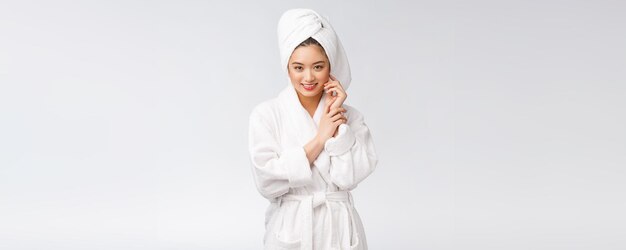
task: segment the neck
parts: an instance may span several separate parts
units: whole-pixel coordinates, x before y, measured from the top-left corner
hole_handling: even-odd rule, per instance
[[[303,96],[299,93],[298,94],[298,98],[301,104],[310,115],[312,118],[314,114],[321,99],[323,91],[319,95],[311,97]]]

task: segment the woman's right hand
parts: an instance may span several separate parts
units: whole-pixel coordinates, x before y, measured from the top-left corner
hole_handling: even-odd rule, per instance
[[[321,117],[317,136],[321,143],[324,143],[335,134],[340,124],[347,123],[347,119],[342,112],[346,111],[343,107],[331,108],[333,102],[328,98],[325,105],[324,109],[324,113]]]

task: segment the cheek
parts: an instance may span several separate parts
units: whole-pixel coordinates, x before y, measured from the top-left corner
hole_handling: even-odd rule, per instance
[[[301,78],[299,74],[297,73],[291,72],[290,70],[289,75],[289,77],[292,82],[300,82],[300,78]]]
[[[324,72],[320,72],[316,74],[316,78],[319,79],[320,82],[324,83],[328,82],[330,78],[329,73],[328,71],[322,71]]]

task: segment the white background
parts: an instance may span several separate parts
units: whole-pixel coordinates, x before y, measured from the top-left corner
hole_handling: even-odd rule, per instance
[[[287,84],[278,56],[276,25],[282,12],[293,7],[310,7],[329,17],[347,49],[354,76],[347,101],[364,113],[376,144],[380,160],[377,170],[354,191],[356,207],[363,219],[370,249],[626,249],[626,3],[617,1],[458,1],[312,1],[235,1],[218,3],[205,1],[0,1],[0,249],[192,249],[261,249],[266,202],[255,189],[247,149],[248,115],[255,104],[275,96]]]

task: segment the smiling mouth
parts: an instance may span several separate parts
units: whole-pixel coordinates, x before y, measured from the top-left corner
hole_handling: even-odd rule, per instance
[[[301,84],[305,90],[310,91],[314,89],[315,89],[315,88],[317,84],[318,83],[309,84],[305,84],[301,83]]]

